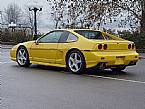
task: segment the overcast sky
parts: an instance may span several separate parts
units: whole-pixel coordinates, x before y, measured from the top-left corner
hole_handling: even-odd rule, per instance
[[[42,14],[39,19],[38,31],[39,30],[41,32],[46,33],[48,30],[53,28],[52,22],[49,15],[50,15],[49,12],[50,12],[49,5],[47,1],[48,0],[0,0],[0,10],[3,11],[5,7],[6,8],[8,5],[8,4],[12,3],[16,3],[17,5],[23,9],[24,8],[26,8],[26,6],[30,6],[30,7],[34,5],[37,5],[43,8],[42,12],[40,13]]]
[[[14,3],[15,3],[23,9],[24,8],[26,8],[26,6],[30,6],[30,7],[34,5],[38,5],[43,8],[42,12],[40,13],[42,14],[39,19],[38,26],[38,31],[42,33],[45,33],[52,29],[54,29],[54,25],[52,24],[54,24],[50,17],[50,6],[48,2],[46,1],[48,0],[0,0],[0,10],[3,11],[4,9],[5,8],[9,5],[7,4]],[[113,24],[108,24],[104,26],[108,28],[111,29],[109,28],[116,29],[117,29],[118,25],[117,27],[118,23],[111,23]],[[119,30],[121,29],[120,27]],[[124,29],[123,27],[122,29]]]
[[[38,4],[38,5],[46,7],[44,6],[48,5],[48,2],[45,0],[0,0],[0,9],[3,10],[3,8],[7,7],[7,5],[11,3],[15,3],[19,5],[19,6],[23,8],[23,7],[34,4]]]

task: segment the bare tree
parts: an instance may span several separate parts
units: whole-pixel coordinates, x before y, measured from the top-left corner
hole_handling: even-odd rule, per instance
[[[21,22],[22,13],[21,9],[17,4],[13,3],[9,4],[5,10],[5,17],[6,23],[11,23],[12,22],[16,24],[17,24]]]
[[[141,28],[139,28],[141,32],[145,33],[145,1],[143,0],[127,0],[122,3],[118,0],[115,1],[117,2],[114,2],[114,4],[115,6],[127,11],[128,13],[128,17],[127,21],[130,22],[130,26],[132,27],[133,26],[138,26],[139,23],[140,27]]]
[[[72,25],[72,27],[78,27],[80,23],[81,24],[81,28],[87,27],[100,28],[101,26],[110,25],[110,24],[115,22],[117,23],[119,28],[127,28],[129,27],[136,30],[136,29],[141,31],[145,33],[145,0],[49,0],[49,2],[53,2],[52,5],[52,17],[56,24],[55,28],[56,27],[57,28],[59,24],[59,22],[63,22],[60,24],[70,25],[68,26]]]
[[[53,20],[55,27],[56,28],[60,28],[61,24],[63,21],[63,19],[65,11],[64,8],[65,10],[65,1],[63,0],[50,0],[49,2],[51,5],[51,19]]]
[[[29,27],[33,28],[34,27],[34,23],[33,25],[34,21],[33,12],[29,11],[29,7],[27,5],[24,11],[24,16],[25,20],[24,18],[24,24],[28,26]]]
[[[56,29],[61,21],[60,25],[61,24],[65,25],[64,24],[68,27],[75,28],[83,28],[87,27],[88,28],[92,27],[95,28],[99,28],[104,21],[105,24],[106,17],[107,19],[109,15],[107,13],[109,12],[110,6],[106,0],[72,0],[49,0],[50,3],[51,1],[51,13],[53,20],[55,23],[55,27]]]

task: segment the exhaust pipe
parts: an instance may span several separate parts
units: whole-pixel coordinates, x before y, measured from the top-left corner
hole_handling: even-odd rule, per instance
[[[102,70],[104,70],[106,66],[106,63],[98,63],[97,68],[97,69]]]

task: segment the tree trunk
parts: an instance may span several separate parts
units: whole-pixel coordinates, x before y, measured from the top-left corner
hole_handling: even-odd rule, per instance
[[[142,14],[141,23],[140,22],[141,26],[141,30],[140,28],[142,34],[143,32],[145,35],[145,10]]]
[[[55,29],[59,28],[58,27],[58,22],[60,21],[56,20]]]
[[[141,33],[145,34],[145,1],[143,0],[142,3],[142,16],[140,24],[141,24],[141,28],[140,29]]]

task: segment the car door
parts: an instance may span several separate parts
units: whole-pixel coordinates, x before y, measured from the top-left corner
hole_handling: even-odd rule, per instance
[[[56,53],[58,42],[62,33],[64,32],[61,31],[53,31],[45,35],[36,41],[36,43],[34,43],[31,47],[32,60],[37,62],[50,63],[55,63]]]

